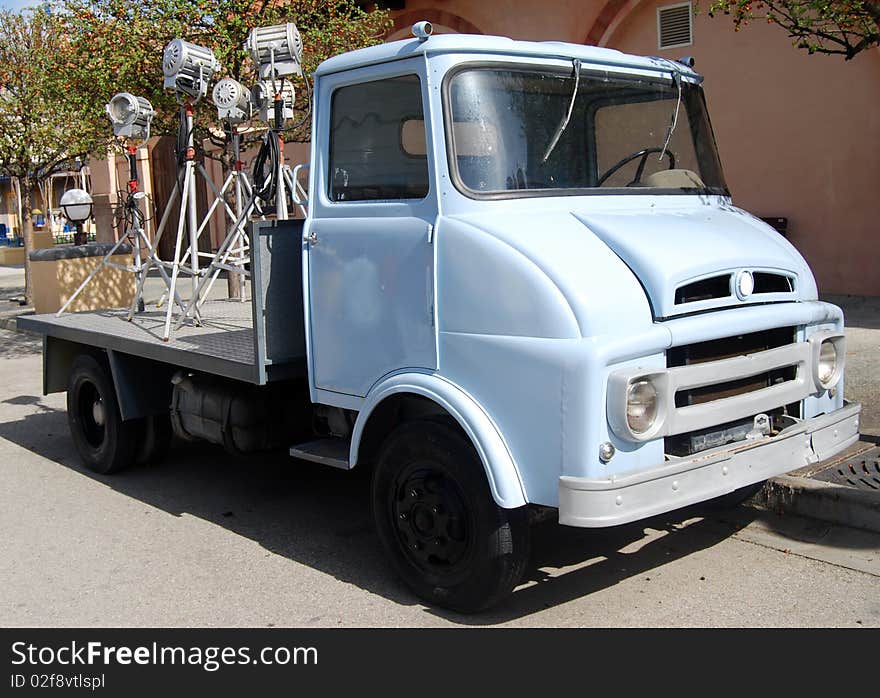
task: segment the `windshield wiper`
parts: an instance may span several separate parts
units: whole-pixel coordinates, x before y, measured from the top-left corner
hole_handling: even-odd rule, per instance
[[[658,159],[658,162],[662,160],[667,150],[670,141],[677,124],[682,94],[682,83],[680,74],[677,72],[672,72],[672,78],[673,84],[677,86],[678,91],[675,109],[672,115],[662,150]]]
[[[573,63],[575,83],[570,102],[567,112],[560,123],[542,159],[542,163],[546,162],[557,144],[568,124],[572,113],[578,91],[580,74],[580,69],[581,63],[579,59],[574,59]]]

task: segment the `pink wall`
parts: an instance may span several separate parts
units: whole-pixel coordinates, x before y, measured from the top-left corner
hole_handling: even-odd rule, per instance
[[[477,27],[483,34],[494,34],[519,39],[582,42],[604,2],[592,2],[580,0],[553,0],[549,2],[536,2],[532,0],[482,0],[478,3],[471,0],[408,0],[405,10],[399,14],[416,15],[418,10],[433,10],[461,17]],[[420,15],[418,19],[407,17],[407,22],[414,22],[422,18],[436,21],[433,17]],[[404,32],[409,36],[409,29]]]

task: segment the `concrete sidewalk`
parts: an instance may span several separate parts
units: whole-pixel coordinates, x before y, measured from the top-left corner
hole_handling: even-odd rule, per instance
[[[771,510],[777,513],[790,513],[861,529],[880,532],[880,370],[880,297],[844,296],[822,296],[822,300],[841,306],[845,313],[847,328],[847,365],[845,383],[846,399],[862,403],[861,428],[862,440],[839,456],[769,481],[762,491],[749,502],[751,506]],[[24,297],[24,271],[22,267],[0,267],[0,328],[16,330],[15,317],[34,310],[17,302]],[[160,278],[149,278],[145,290],[145,301],[155,304],[165,289]],[[211,293],[212,298],[226,297],[226,281],[219,278]],[[190,286],[184,282],[181,291],[185,296]]]

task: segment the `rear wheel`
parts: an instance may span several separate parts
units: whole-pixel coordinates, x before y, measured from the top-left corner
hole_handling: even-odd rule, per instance
[[[138,445],[142,438],[142,423],[138,421],[122,421],[113,384],[106,369],[93,356],[84,354],[76,358],[71,368],[68,384],[67,397],[68,423],[75,446],[83,462],[90,470],[102,474],[111,474],[133,463]]]
[[[529,526],[526,508],[508,509],[499,508],[492,498],[481,463],[471,444],[456,429],[434,422],[415,422],[398,428],[384,444],[374,471],[372,489],[373,513],[379,537],[396,570],[408,586],[420,597],[431,603],[462,612],[477,612],[495,604],[510,592],[522,576],[529,552]]]

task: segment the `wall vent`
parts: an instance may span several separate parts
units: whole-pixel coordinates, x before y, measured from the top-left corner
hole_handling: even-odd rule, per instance
[[[687,2],[658,8],[658,36],[660,49],[667,49],[689,45],[693,42],[692,31],[692,24],[693,12],[691,2]]]

